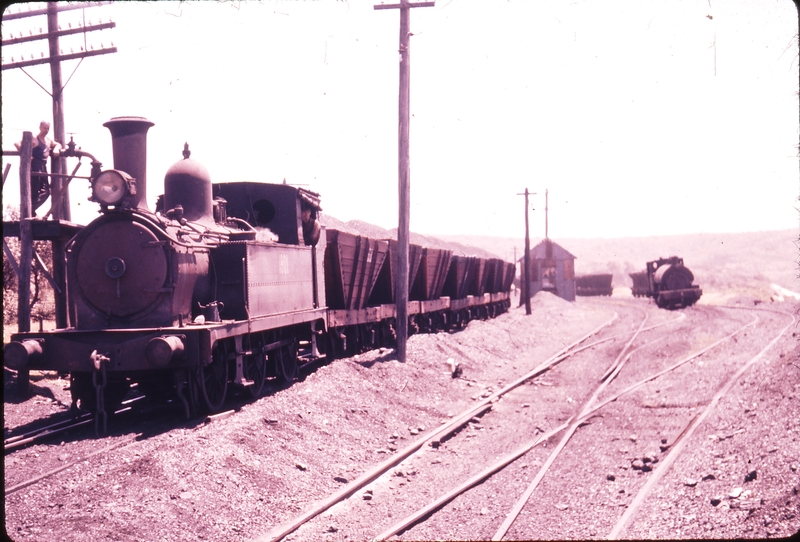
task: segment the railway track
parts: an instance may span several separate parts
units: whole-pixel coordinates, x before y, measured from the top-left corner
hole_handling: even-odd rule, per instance
[[[109,453],[119,448],[133,444],[147,432],[152,433],[164,432],[187,423],[171,405],[177,402],[177,398],[162,404],[141,405],[148,399],[146,395],[137,395],[122,402],[121,407],[113,413],[113,422],[117,427],[117,432],[125,432],[125,425],[135,426],[144,420],[146,424],[154,421],[158,427],[145,430],[134,428],[132,434],[120,438],[100,439],[112,443],[98,449],[92,445],[90,451],[80,454],[78,458],[67,462],[28,479],[5,488],[5,494],[10,495],[69,469],[92,458]],[[72,417],[27,430],[8,429],[9,438],[4,439],[4,453],[8,455],[27,447],[50,442],[58,437],[69,435],[76,441],[92,441],[96,433],[97,420],[93,414],[83,411],[76,417]],[[233,409],[215,415],[195,417],[188,422],[189,426],[202,420],[207,423],[226,418],[242,406],[234,399],[229,402]],[[298,371],[305,376],[320,366],[319,360],[302,365]]]
[[[9,432],[10,436],[4,440],[4,452],[7,454],[15,450],[31,445],[42,443],[62,435],[71,433],[82,428],[95,427],[96,422],[92,413],[84,412],[76,416],[33,429],[20,432],[12,428]],[[140,395],[122,402],[121,407],[114,412],[113,416],[118,416],[132,410],[131,406],[145,399],[144,395]]]
[[[685,369],[686,364],[710,353],[744,333],[758,323],[757,316],[744,323],[736,321],[736,329],[665,365],[664,360],[659,360],[658,367],[639,368],[635,371],[625,371],[626,364],[648,359],[658,347],[670,348],[669,339],[676,339],[666,326],[675,326],[684,316],[649,326],[646,313],[635,331],[627,334],[605,330],[605,336],[590,343],[584,338],[551,357],[530,374],[524,375],[511,386],[491,396],[483,406],[493,405],[523,382],[540,376],[568,357],[596,348],[605,343],[625,337],[626,341],[614,361],[596,380],[595,385],[585,388],[583,401],[569,400],[572,414],[567,420],[538,435],[515,450],[508,450],[506,455],[413,511],[374,535],[374,540],[384,540],[406,533],[408,539],[464,537],[464,534],[431,530],[415,530],[414,526],[434,517],[435,513],[467,491],[480,485],[487,479],[520,459],[537,447],[543,448],[550,441],[556,442],[536,474],[492,536],[492,540],[503,540],[508,534],[511,539],[530,538],[532,532],[521,526],[509,535],[510,530],[538,487],[562,453],[574,452],[569,442],[579,429],[592,423],[592,418],[604,416],[603,411],[607,406],[644,388],[654,381]],[[699,412],[682,421],[682,429],[672,439],[660,438],[660,457],[651,457],[651,461],[642,464],[645,472],[652,471],[656,461],[661,463],[649,480],[625,506],[627,511],[610,530],[608,536],[617,537],[631,519],[640,504],[652,490],[662,472],[673,462],[685,445],[685,441],[713,408],[720,396],[720,391],[709,401],[698,401]],[[422,444],[395,456],[351,486],[295,519],[263,535],[255,540],[279,540],[392,469],[402,461],[407,462],[412,453],[427,450]],[[777,340],[778,335],[757,355],[752,357],[732,376],[728,375],[723,388],[728,387]],[[457,420],[458,427],[462,427],[467,419],[474,421],[475,411],[467,411]],[[660,328],[660,336],[646,340],[641,337]],[[617,435],[619,440],[632,437]],[[598,532],[593,532],[592,536],[603,536]],[[493,412],[483,419],[492,418]],[[481,507],[482,515],[487,507]],[[393,498],[398,499],[395,491]]]
[[[434,444],[437,448],[443,435],[449,435],[459,430],[473,420],[477,414],[483,414],[503,397],[525,383],[545,373],[567,358],[619,338],[625,334],[612,334],[602,339],[588,342],[589,338],[593,337],[617,320],[618,316],[615,312],[613,317],[594,330],[559,351],[538,365],[533,370],[514,380],[508,385],[487,397],[477,405],[455,417],[453,421],[433,434],[420,439],[413,445],[397,454],[343,489],[288,523],[279,526],[262,536],[258,540],[279,540],[302,525],[389,471],[412,454],[425,449],[424,444]],[[397,526],[377,537],[379,539],[385,538],[410,525],[414,521],[407,519]],[[482,473],[465,485],[469,488],[490,473]],[[526,447],[525,451],[544,440],[540,438]],[[647,319],[645,316],[634,337],[642,330]],[[425,510],[414,515],[422,517],[428,514],[431,510]],[[517,458],[523,454],[517,451],[512,457]],[[449,499],[445,499],[435,506],[440,506]],[[507,464],[508,458],[503,464]]]

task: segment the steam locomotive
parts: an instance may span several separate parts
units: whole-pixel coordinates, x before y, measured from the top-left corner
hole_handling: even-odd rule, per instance
[[[659,308],[674,309],[690,306],[697,302],[703,293],[698,285],[693,285],[694,275],[685,265],[682,258],[675,256],[669,258],[661,258],[647,262],[645,271],[633,273],[629,275],[633,281],[632,294],[637,297],[648,297],[653,298]]]
[[[4,350],[4,364],[13,369],[53,370],[70,374],[73,408],[87,408],[103,420],[124,398],[133,382],[146,394],[168,393],[179,397],[188,418],[192,412],[216,412],[222,408],[230,386],[243,387],[253,397],[259,397],[269,377],[291,383],[300,365],[312,360],[342,356],[393,343],[397,315],[394,294],[398,258],[396,241],[373,239],[320,227],[320,194],[291,185],[242,182],[212,184],[207,168],[192,159],[187,144],[182,159],[168,169],[155,212],[146,205],[146,135],[153,123],[141,117],[116,117],[103,125],[111,131],[114,169],[93,171],[91,200],[99,204],[101,214],[66,243],[68,328],[49,331],[16,333]],[[500,260],[453,256],[451,251],[411,245],[409,261],[409,332],[458,328],[472,319],[493,317],[509,308],[514,265]]]

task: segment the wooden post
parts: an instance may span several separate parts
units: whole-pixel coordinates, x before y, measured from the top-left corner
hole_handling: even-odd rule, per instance
[[[53,139],[61,145],[65,145],[65,134],[64,107],[61,66],[59,58],[58,17],[56,2],[48,2],[47,7],[48,35],[52,90],[53,126]],[[64,177],[52,176],[50,180],[51,190],[51,201],[52,217],[56,219],[71,220],[71,216],[68,186]],[[50,172],[63,175],[66,173],[65,160],[59,157],[52,157]]]
[[[399,4],[383,4],[374,6],[375,10],[390,9],[400,9],[400,27],[399,44],[400,60],[399,83],[398,189],[399,201],[398,248],[398,273],[395,286],[397,315],[396,329],[397,341],[397,357],[400,362],[405,362],[407,357],[406,345],[408,334],[409,260],[410,206],[410,153],[409,149],[410,69],[410,34],[409,9],[415,7],[427,7],[434,6],[436,2],[422,2],[412,3],[404,0]]]
[[[30,218],[32,214],[31,181],[30,179],[33,141],[33,137],[32,132],[25,131],[23,135],[19,152],[20,160],[19,168],[20,182],[20,220]]]
[[[548,212],[549,214],[548,207],[548,191],[546,188],[545,194],[546,198],[545,211],[545,217],[546,221],[545,228],[545,239],[549,241],[549,221]]]
[[[33,242],[31,218],[32,212],[31,185],[31,162],[33,134],[26,131],[23,135],[20,153],[20,229],[19,237],[20,243],[20,256],[18,282],[18,332],[30,332],[30,288],[32,265]],[[29,389],[29,371],[26,367],[18,371],[17,384],[17,390],[22,396],[27,396]]]
[[[530,297],[530,249],[529,226],[529,192],[526,187],[525,192],[525,243],[524,266],[525,281],[524,282],[523,292],[525,299],[526,315],[530,315],[532,313]]]

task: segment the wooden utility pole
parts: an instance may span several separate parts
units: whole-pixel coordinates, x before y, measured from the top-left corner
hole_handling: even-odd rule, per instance
[[[49,2],[47,6],[48,38],[52,91],[53,129],[53,138],[61,144],[65,145],[64,107],[61,67],[60,61],[54,59],[59,55],[58,16],[55,2]],[[51,189],[51,205],[53,219],[71,220],[68,186],[64,182],[64,177],[53,176],[50,181]],[[59,157],[52,158],[51,172],[62,176],[66,172],[65,160]]]
[[[517,194],[525,196],[525,242],[523,267],[522,296],[524,297],[526,310],[526,315],[530,315],[532,312],[531,308],[530,293],[530,248],[529,225],[529,195],[535,195],[535,193],[531,194],[526,187],[524,194]]]
[[[399,83],[399,153],[398,167],[399,171],[398,182],[399,207],[398,242],[398,272],[395,285],[396,293],[397,323],[396,327],[397,341],[397,355],[400,362],[406,362],[406,345],[408,334],[409,260],[410,204],[410,154],[409,147],[410,93],[410,36],[409,9],[417,7],[431,7],[435,5],[435,1],[423,2],[412,2],[401,0],[400,4],[382,4],[373,6],[375,10],[392,9],[400,9],[400,27],[399,44],[400,60]]]
[[[549,215],[548,204],[548,190],[546,189],[545,195],[546,199],[545,210],[545,217],[546,221],[545,228],[545,239],[549,241],[549,218],[548,213]]]

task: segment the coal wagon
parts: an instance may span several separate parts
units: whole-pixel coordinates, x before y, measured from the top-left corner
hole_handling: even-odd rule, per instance
[[[611,296],[613,292],[612,280],[613,274],[590,274],[584,275],[576,276],[576,294],[579,296]]]

